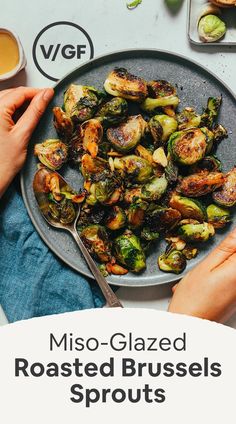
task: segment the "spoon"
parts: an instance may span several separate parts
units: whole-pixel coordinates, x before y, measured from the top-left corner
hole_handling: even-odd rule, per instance
[[[73,190],[61,176],[61,175],[56,172],[43,167],[36,172],[33,183],[33,190],[41,213],[48,224],[56,228],[68,231],[74,238],[86,262],[99,286],[106,300],[106,306],[109,307],[124,307],[123,306],[99,270],[96,264],[87,250],[77,232],[77,224],[80,214],[81,209],[79,203],[77,208],[76,215],[71,223],[62,223],[58,220],[54,219],[50,213],[49,205],[50,203],[46,180],[52,174],[58,176],[60,192],[65,192],[75,194]]]

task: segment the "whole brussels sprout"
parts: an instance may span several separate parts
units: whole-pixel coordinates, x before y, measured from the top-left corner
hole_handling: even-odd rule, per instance
[[[127,267],[130,271],[135,272],[140,272],[146,268],[146,260],[144,252],[143,252],[139,238],[130,231],[127,231],[115,239],[113,244],[114,250],[114,255],[119,262]]]
[[[169,153],[173,158],[177,162],[183,165],[191,165],[201,160],[205,155],[207,147],[207,142],[206,137],[202,130],[198,128],[175,132],[171,136],[168,143],[168,149]]]
[[[126,156],[119,158],[115,158],[114,161],[114,166],[117,171],[120,172],[121,176],[125,177],[126,176],[130,179],[137,183],[144,183],[151,177],[153,173],[153,169],[150,163],[146,160],[142,158],[135,155],[128,155],[130,156]]]
[[[176,89],[168,82],[164,80],[159,80],[155,81],[148,82],[148,86],[149,96],[144,101],[141,106],[142,109],[148,113],[155,114],[159,108],[163,108],[169,106],[176,108],[179,103],[179,99],[176,94]]]
[[[113,96],[117,97],[121,97],[133,101],[138,102],[142,102],[146,97],[148,93],[147,89],[147,85],[144,80],[129,73],[126,69],[122,68],[115,68],[107,77],[105,81],[104,86],[106,92]]]
[[[177,191],[187,197],[199,197],[207,194],[215,190],[219,187],[223,185],[225,181],[224,175],[220,172],[211,172],[203,171],[198,173],[184,177],[180,183],[177,187]]]
[[[201,122],[201,116],[197,114],[193,108],[187,107],[183,110],[183,111],[177,114],[178,130],[180,131],[192,128],[196,128],[200,126]]]
[[[97,259],[98,259],[102,262],[107,262],[111,260],[111,247],[106,229],[102,225],[90,225],[84,228],[80,233],[80,237],[86,247],[92,256],[93,255]]]
[[[214,193],[213,194],[213,200],[218,204],[223,206],[230,207],[234,206],[236,203],[236,168],[235,166],[232,170],[227,173],[224,179],[224,183],[221,188]]]
[[[214,228],[221,228],[225,227],[225,225],[231,221],[230,214],[229,210],[226,209],[222,207],[218,206],[214,204],[212,204],[207,207],[207,212],[208,222],[214,226]]]
[[[66,115],[76,122],[80,123],[92,118],[96,112],[99,102],[100,93],[93,87],[79,85],[71,84],[64,94],[64,108]]]
[[[74,127],[73,123],[71,119],[65,112],[62,108],[58,107],[54,107],[53,109],[54,119],[54,126],[58,134],[58,136],[68,143],[69,142],[71,138],[73,133]]]
[[[206,110],[205,108],[204,112],[201,117],[201,126],[205,126],[209,128],[212,128],[218,116],[219,112],[222,102],[222,96],[218,96],[220,97],[209,97],[208,100]]]
[[[114,125],[118,124],[122,122],[126,119],[128,112],[128,104],[126,100],[120,97],[115,97],[100,106],[99,107],[95,116],[101,119],[103,125],[107,127],[107,126]]]
[[[127,212],[127,217],[130,228],[135,229],[141,227],[143,224],[145,216],[145,212],[148,206],[149,205],[145,202],[137,202],[131,204]]]
[[[167,115],[154,115],[149,122],[149,128],[155,143],[165,142],[169,139],[170,135],[176,131],[178,125],[176,119]]]
[[[170,250],[172,251],[163,254],[159,256],[158,261],[158,265],[161,271],[168,272],[176,274],[179,274],[183,272],[186,267],[186,258],[182,252],[177,250]]]
[[[222,38],[225,34],[227,29],[226,26],[225,22],[218,17],[218,16],[211,14],[204,16],[199,20],[198,26],[198,30],[199,36],[201,40],[202,41],[207,43],[214,42]]]
[[[66,145],[58,139],[47,139],[42,143],[36,144],[34,148],[34,155],[37,156],[41,163],[42,163],[50,169],[53,170],[57,170],[61,168],[63,164],[67,161],[68,154],[68,150],[67,145]]]
[[[208,241],[210,237],[214,236],[215,232],[214,227],[210,223],[204,222],[202,223],[193,223],[185,224],[181,225],[178,229],[178,235],[182,238],[187,241],[202,242]]]
[[[175,193],[174,193],[171,198],[169,204],[171,207],[178,210],[183,218],[190,218],[195,219],[199,221],[204,221],[206,218],[206,210],[204,205],[199,201],[198,200],[180,196]]]
[[[145,133],[147,126],[146,122],[141,115],[135,116],[130,116],[126,122],[116,127],[109,128],[107,131],[107,138],[114,148],[118,151],[123,153],[127,153],[132,150],[138,145]]]
[[[113,206],[106,219],[105,223],[106,227],[113,231],[119,230],[120,229],[124,227],[126,223],[126,216],[125,212],[121,207],[117,206]]]
[[[155,201],[159,200],[166,191],[168,186],[168,183],[164,174],[160,177],[152,177],[149,182],[142,186],[141,191],[141,198],[144,200],[151,201]]]

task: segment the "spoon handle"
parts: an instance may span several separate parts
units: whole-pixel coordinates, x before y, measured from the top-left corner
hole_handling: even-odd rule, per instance
[[[97,266],[93,260],[91,256],[85,247],[76,230],[72,230],[71,232],[87,263],[95,279],[100,287],[101,290],[106,300],[106,306],[111,307],[123,307],[122,303],[119,300],[113,291],[108,284],[106,280],[100,272]]]

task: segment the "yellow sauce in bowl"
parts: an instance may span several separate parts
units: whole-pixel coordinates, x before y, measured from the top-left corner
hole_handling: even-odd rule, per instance
[[[15,38],[9,33],[0,31],[0,75],[3,75],[13,70],[19,63],[20,58],[18,44]]]

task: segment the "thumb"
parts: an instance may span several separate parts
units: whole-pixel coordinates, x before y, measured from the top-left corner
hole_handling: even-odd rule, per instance
[[[29,140],[34,130],[46,109],[47,106],[54,95],[54,91],[51,87],[46,89],[42,90],[37,94],[35,95],[30,104],[24,113],[21,117],[17,122],[13,129],[13,130],[22,141],[27,143]]]
[[[235,227],[231,233],[214,249],[213,250],[202,262],[201,264],[202,266],[206,266],[209,271],[210,271],[217,267],[227,260],[228,259],[235,253],[236,253],[236,229]]]

